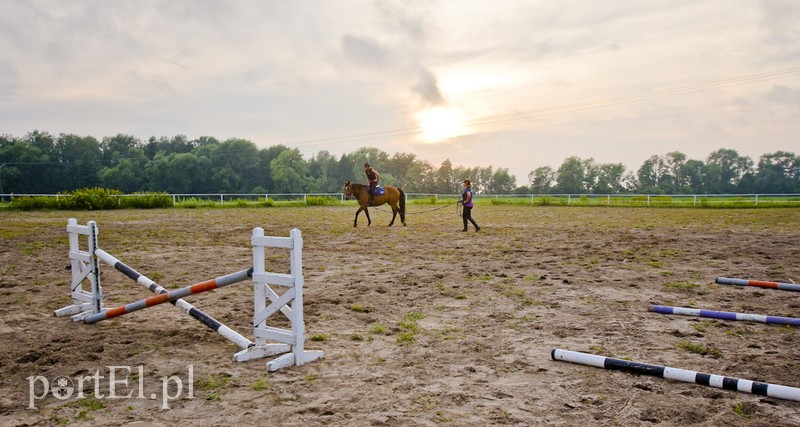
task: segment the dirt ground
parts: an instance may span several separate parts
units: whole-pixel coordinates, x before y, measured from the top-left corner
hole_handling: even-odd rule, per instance
[[[654,304],[798,317],[800,301],[796,292],[713,284],[718,276],[787,282],[800,279],[800,209],[680,209],[477,206],[473,212],[483,230],[463,233],[454,207],[430,212],[430,206],[409,205],[408,226],[387,227],[391,214],[373,211],[371,228],[362,216],[358,228],[352,228],[352,207],[193,209],[86,212],[0,212],[0,425],[348,425],[429,426],[538,425],[781,426],[800,425],[800,403],[550,360],[551,349],[559,348],[800,388],[800,328],[649,313],[648,306]],[[252,227],[263,226],[268,236],[287,236],[292,227],[302,230],[307,349],[325,351],[323,360],[268,373],[265,359],[233,363],[237,347],[168,303],[90,326],[52,313],[70,302],[66,224],[69,217],[98,223],[100,247],[170,290],[250,267],[253,258],[249,242]],[[243,283],[186,299],[252,340],[253,286]],[[101,267],[106,306],[113,307],[147,297],[150,293],[106,264]],[[288,255],[278,252],[268,255],[267,270],[288,273]],[[83,398],[74,390],[63,401],[56,392],[83,381]],[[280,315],[269,318],[270,325],[287,326]]]

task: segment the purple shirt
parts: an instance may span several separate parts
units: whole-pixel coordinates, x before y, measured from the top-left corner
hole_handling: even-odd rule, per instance
[[[463,206],[468,207],[473,207],[473,199],[472,201],[473,193],[471,187],[467,187],[462,194],[462,202],[464,202]],[[465,202],[467,198],[469,198],[469,202]],[[469,194],[469,197],[466,195]]]

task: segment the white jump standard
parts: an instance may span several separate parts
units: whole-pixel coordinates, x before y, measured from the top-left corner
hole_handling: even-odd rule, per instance
[[[304,350],[305,332],[302,304],[302,248],[303,242],[300,230],[292,229],[289,237],[266,237],[262,228],[254,228],[251,240],[253,251],[253,267],[172,291],[167,290],[98,247],[97,241],[98,231],[95,223],[90,221],[85,225],[78,225],[76,219],[69,219],[67,229],[69,236],[72,274],[71,289],[72,304],[54,312],[56,316],[72,315],[73,320],[93,323],[164,303],[169,302],[243,349],[233,356],[234,361],[241,362],[286,353],[268,362],[266,367],[271,371],[294,365],[298,366],[323,357],[323,352]],[[251,341],[185,301],[183,297],[208,291],[251,279],[253,280],[255,303],[253,320],[255,340]],[[113,309],[104,308],[98,258],[158,295]],[[290,274],[265,272],[265,251],[267,247],[290,249]],[[291,330],[267,326],[267,319],[279,311],[291,322]],[[88,250],[80,250],[80,236],[87,236]],[[269,285],[283,286],[287,288],[280,296]],[[88,279],[91,287],[85,290],[81,284]],[[278,341],[271,344],[267,340]]]

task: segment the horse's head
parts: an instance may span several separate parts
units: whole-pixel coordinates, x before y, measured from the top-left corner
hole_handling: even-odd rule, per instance
[[[344,185],[344,195],[346,200],[350,200],[353,196],[353,192],[352,185],[350,181],[347,181]]]

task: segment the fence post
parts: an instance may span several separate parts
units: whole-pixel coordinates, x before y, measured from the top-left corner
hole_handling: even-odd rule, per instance
[[[610,205],[610,195],[611,194],[607,195],[607,205]]]
[[[222,194],[220,194],[220,206],[223,206],[224,204],[224,195]]]
[[[693,206],[696,207],[696,200],[697,196],[695,195],[693,195]]]
[[[647,205],[649,208],[650,204],[650,196],[648,193],[647,198]]]
[[[755,194],[755,205],[758,206],[758,194]]]
[[[304,194],[304,205],[307,205],[307,196],[308,195]]]

